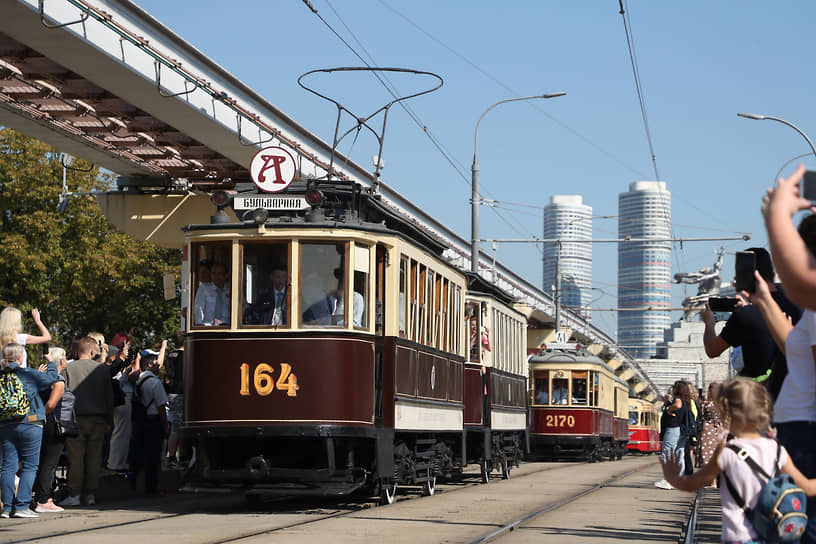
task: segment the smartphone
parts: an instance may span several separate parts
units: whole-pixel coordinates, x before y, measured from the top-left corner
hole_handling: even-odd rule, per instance
[[[49,351],[49,345],[46,341],[46,343],[41,344],[42,354],[43,355],[48,355]]]
[[[735,288],[737,292],[744,291],[752,294],[756,288],[754,275],[754,271],[756,267],[756,255],[752,252],[737,252],[735,263]]]
[[[737,298],[723,297],[710,297],[708,300],[708,305],[712,312],[733,312],[736,306],[737,302]]]
[[[800,183],[800,194],[802,198],[809,200],[812,202],[816,202],[816,171],[807,170],[804,175]]]

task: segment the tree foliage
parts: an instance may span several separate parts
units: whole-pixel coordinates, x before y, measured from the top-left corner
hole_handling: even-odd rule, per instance
[[[51,342],[68,348],[71,337],[93,331],[103,332],[108,339],[116,332],[129,333],[145,346],[152,346],[176,332],[180,322],[179,299],[165,301],[163,294],[163,274],[173,273],[180,279],[181,252],[138,241],[117,230],[102,213],[93,196],[76,196],[71,198],[64,215],[57,211],[62,186],[63,168],[57,151],[41,142],[6,128],[0,130],[0,243],[0,306],[16,306],[28,316],[24,332],[36,332],[28,310],[38,306],[44,323],[55,339]],[[112,177],[90,163],[78,159],[65,172],[68,191],[87,192],[109,190],[112,186]]]

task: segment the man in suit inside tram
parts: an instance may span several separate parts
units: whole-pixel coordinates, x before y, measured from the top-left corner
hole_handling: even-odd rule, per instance
[[[345,317],[344,306],[344,298],[345,277],[343,268],[339,267],[334,270],[334,276],[338,281],[337,288],[313,304],[302,315],[304,324],[319,325],[336,325],[343,326]],[[362,320],[365,307],[365,301],[363,295],[354,290],[352,301],[352,319],[355,327],[362,327]]]
[[[259,294],[255,302],[249,305],[244,311],[244,323],[251,324],[285,326],[287,322],[287,307],[288,273],[285,267],[276,264],[271,273],[272,289],[266,289]]]
[[[568,404],[568,396],[567,379],[553,379],[553,395],[552,404]]]

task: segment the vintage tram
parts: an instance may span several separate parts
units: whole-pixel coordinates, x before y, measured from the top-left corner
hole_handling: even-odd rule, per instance
[[[325,181],[320,184],[295,182],[283,195],[236,195],[264,208],[245,215],[235,223],[224,216],[230,195],[212,195],[220,209],[210,224],[186,226],[185,254],[188,295],[185,371],[185,431],[197,443],[198,460],[191,475],[198,485],[235,486],[253,493],[315,494],[340,496],[359,491],[379,494],[382,503],[392,503],[398,485],[421,485],[425,494],[433,494],[437,476],[458,474],[467,463],[479,463],[485,480],[495,468],[506,474],[510,465],[517,464],[525,443],[524,320],[495,289],[489,290],[441,257],[446,246],[354,182]],[[472,321],[477,328],[493,328],[494,345],[486,360],[472,358],[483,346],[471,351],[467,332]],[[291,200],[284,210],[270,212],[264,198]],[[468,295],[469,281],[485,291]]]
[[[482,479],[486,484],[492,469],[499,468],[503,478],[509,477],[510,466],[517,466],[529,449],[527,434],[527,375],[525,350],[527,325],[525,316],[512,308],[513,299],[506,293],[476,274],[467,273],[468,287],[465,312],[468,343],[465,370],[465,410],[464,417],[467,440],[468,462],[480,464]]]
[[[606,363],[579,345],[547,344],[539,354],[529,357],[530,387],[530,431],[531,453],[534,458],[553,459],[580,458],[593,462],[605,459],[620,459],[624,453],[627,440],[627,411],[628,387]]]
[[[646,453],[651,453],[660,451],[662,447],[659,432],[660,413],[655,404],[639,398],[628,398],[628,411],[629,415],[628,428],[629,439],[626,448],[631,451]]]

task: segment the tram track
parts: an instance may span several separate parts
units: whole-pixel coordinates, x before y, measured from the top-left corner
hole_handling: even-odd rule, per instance
[[[618,481],[647,469],[649,465],[644,465],[613,476],[599,483],[581,491],[542,506],[511,521],[494,530],[487,533],[473,540],[468,541],[467,544],[482,544],[494,541],[524,525],[526,523],[544,514],[552,512],[582,498],[594,493]]]
[[[247,505],[241,492],[214,495],[199,495],[173,498],[172,502],[150,503],[138,501],[131,507],[112,505],[78,517],[79,511],[66,510],[64,514],[43,516],[34,522],[28,521],[29,528],[24,535],[5,534],[7,544],[25,544],[33,542],[69,542],[108,538],[122,534],[124,530],[147,534],[167,531],[172,534],[172,527],[197,523],[196,516],[218,513],[253,516],[270,514],[293,515],[300,517],[289,522],[277,523],[271,519],[263,520],[271,525],[258,527],[256,518],[252,530],[227,532],[218,536],[193,540],[200,543],[215,544],[233,543],[283,532],[354,514],[368,509],[377,510],[377,501],[361,499],[356,501],[329,501],[312,498],[285,496],[267,497],[258,505]],[[478,472],[467,472],[462,479],[439,483],[437,494],[456,493],[464,489],[483,486]],[[519,478],[542,473],[561,471],[585,463],[560,463],[536,468],[526,463],[511,473]],[[397,498],[398,505],[421,497],[419,493],[401,493]],[[141,514],[141,508],[151,508],[152,512]],[[109,517],[118,521],[96,523]],[[155,508],[166,508],[166,512],[156,513]]]

